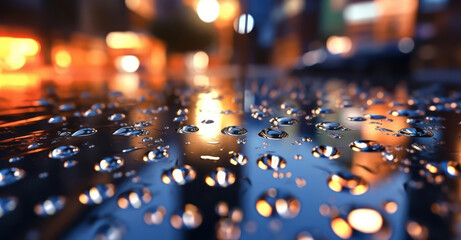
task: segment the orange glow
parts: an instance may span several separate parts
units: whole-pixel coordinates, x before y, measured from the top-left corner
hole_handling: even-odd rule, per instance
[[[391,214],[395,213],[398,210],[398,206],[396,202],[390,201],[384,204],[384,208],[387,213]]]
[[[334,233],[339,237],[343,239],[349,239],[352,235],[352,229],[351,227],[344,219],[340,218],[336,218],[331,221],[331,227]]]
[[[193,65],[195,69],[200,70],[206,69],[208,67],[209,59],[208,54],[202,51],[198,51],[198,52],[194,54],[193,59]]]
[[[14,53],[9,55],[5,58],[5,61],[7,69],[12,70],[18,70],[22,68],[26,63],[26,59],[24,55]]]
[[[113,49],[132,49],[141,48],[141,41],[140,37],[137,33],[131,32],[110,32],[106,37],[106,45]]]
[[[272,213],[273,210],[270,204],[267,202],[263,200],[258,200],[256,204],[256,209],[258,212],[260,214],[265,217],[269,217]]]
[[[143,17],[147,19],[151,19],[154,17],[155,11],[154,5],[153,1],[149,0],[125,0],[125,4],[127,8]]]
[[[39,52],[40,48],[40,47],[39,43],[35,40],[31,38],[22,38],[8,37],[2,36],[4,37],[0,37],[0,57],[8,55],[13,53],[15,54],[19,54],[25,56],[31,56],[35,55]]]
[[[119,70],[121,72],[133,73],[137,71],[140,65],[140,61],[139,60],[136,56],[132,55],[128,55],[124,56],[121,56],[115,59],[115,65],[118,71]]]
[[[224,20],[230,20],[234,19],[237,13],[238,7],[236,2],[234,1],[226,1],[221,3],[221,9],[220,7],[219,17]]]
[[[72,60],[71,56],[69,52],[65,50],[60,50],[55,53],[55,61],[56,65],[62,68],[66,68],[70,66],[72,61]]]
[[[352,43],[350,38],[346,36],[332,36],[327,39],[326,47],[327,46],[328,51],[332,54],[344,54],[349,52],[352,48]]]
[[[353,210],[348,214],[347,219],[351,227],[361,232],[370,234],[378,232],[382,228],[383,224],[383,219],[380,213],[373,209],[361,208],[363,209],[357,209]]]

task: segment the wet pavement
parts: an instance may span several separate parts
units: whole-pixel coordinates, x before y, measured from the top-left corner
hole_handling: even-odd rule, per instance
[[[34,75],[19,74],[10,77],[10,81],[0,82],[0,230],[5,239],[150,239],[154,236],[164,239],[453,239],[461,237],[460,150],[461,93],[452,88],[437,86],[424,87],[404,82],[397,83],[391,88],[385,88],[375,83],[305,77],[276,79],[247,78],[245,88],[230,79],[201,76],[184,81],[145,78],[136,74],[127,74],[98,79],[65,77],[42,79]]]

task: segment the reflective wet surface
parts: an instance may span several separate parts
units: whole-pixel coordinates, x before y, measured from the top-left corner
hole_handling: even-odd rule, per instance
[[[0,82],[0,228],[3,239],[147,239],[154,235],[164,239],[456,239],[460,237],[461,219],[459,178],[461,174],[460,113],[461,92],[453,88],[419,86],[410,82],[397,83],[391,88],[345,79],[290,78],[281,80],[266,78],[247,78],[245,86],[231,79],[203,76],[208,81],[154,79],[134,74],[124,74],[103,80],[60,75],[50,80],[31,74],[13,75],[14,82]]]

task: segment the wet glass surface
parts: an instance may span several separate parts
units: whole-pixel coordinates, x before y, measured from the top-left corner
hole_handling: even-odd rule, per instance
[[[292,78],[276,80],[249,77],[244,88],[233,79],[211,77],[205,82],[186,80],[182,82],[147,78],[134,74],[87,78],[60,75],[52,80],[41,78],[33,74],[12,75],[13,81],[0,81],[0,227],[3,239],[144,239],[156,236],[165,239],[448,239],[460,234],[461,219],[459,178],[461,173],[460,156],[460,92],[448,88],[415,86],[410,83],[400,83],[391,88],[339,79]]]

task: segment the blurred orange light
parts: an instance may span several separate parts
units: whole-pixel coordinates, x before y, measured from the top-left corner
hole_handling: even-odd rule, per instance
[[[140,48],[141,46],[141,42],[140,38],[138,34],[133,32],[110,32],[106,37],[106,43],[110,48],[117,49],[127,49]]]
[[[122,72],[132,73],[137,71],[140,65],[140,61],[139,60],[136,56],[132,55],[125,55],[127,56],[123,56],[116,58],[115,64],[117,69]]]
[[[237,7],[235,2],[227,1],[221,3],[221,9],[220,7],[219,17],[224,20],[229,20],[233,19],[236,15],[237,11]]]
[[[208,66],[209,61],[209,57],[208,57],[207,53],[206,53],[202,51],[199,51],[195,53],[193,57],[193,65],[196,70],[202,70],[207,68]]]
[[[6,65],[9,70],[18,70],[22,68],[25,64],[26,63],[26,59],[24,55],[12,53],[13,54],[11,54],[5,58]]]
[[[72,61],[71,55],[70,55],[68,51],[64,50],[60,50],[55,53],[55,59],[56,65],[60,67],[65,68],[69,67]]]
[[[349,52],[352,48],[352,43],[350,38],[346,36],[332,36],[327,39],[326,47],[327,46],[328,51],[332,54],[344,54]]]

